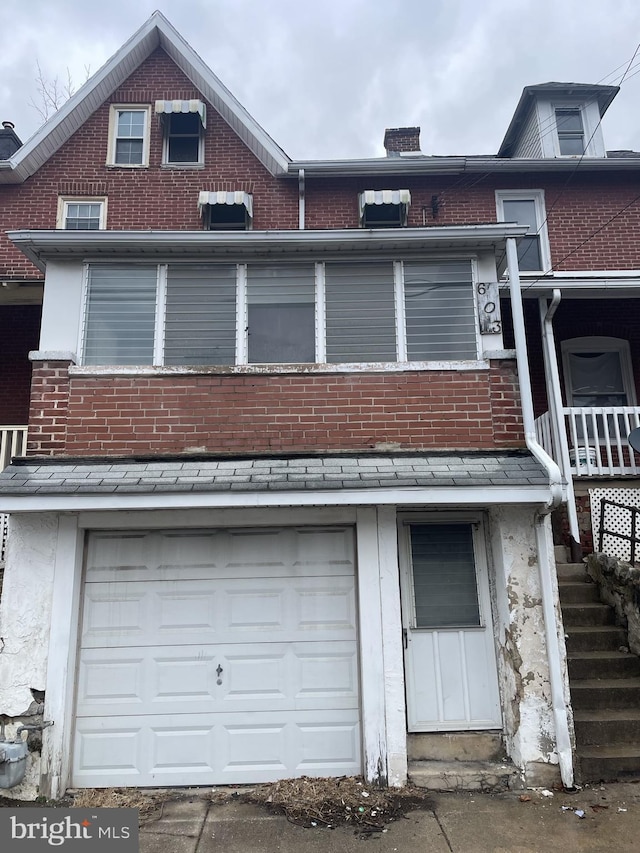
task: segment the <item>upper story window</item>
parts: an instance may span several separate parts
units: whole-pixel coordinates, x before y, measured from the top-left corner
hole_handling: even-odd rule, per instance
[[[390,227],[402,227],[407,225],[408,211],[411,201],[410,190],[365,190],[359,194],[359,213],[361,226],[367,228]]]
[[[252,225],[253,203],[252,195],[243,191],[217,191],[211,192],[203,191],[199,193],[198,206],[203,219],[204,229],[209,230],[250,230]]]
[[[129,167],[147,166],[149,161],[149,144],[150,106],[122,106],[112,105],[110,116],[108,165],[113,165]]]
[[[182,100],[166,101],[161,100],[155,102],[155,112],[162,115],[163,123],[163,163],[169,165],[186,166],[201,165],[204,161],[204,130],[206,126],[206,108],[201,100]]]
[[[498,221],[511,222],[529,226],[529,232],[518,240],[518,260],[520,271],[525,272],[544,272],[551,269],[551,263],[545,213],[544,194],[542,190],[502,190],[496,192],[496,201]]]
[[[81,352],[83,365],[166,365],[331,364],[477,360],[481,349],[473,288],[472,260],[413,260],[407,261],[347,261],[229,264],[91,264],[88,269]]]
[[[103,230],[106,226],[106,198],[102,197],[98,198],[72,198],[60,197],[59,201],[57,223],[57,228],[68,230]]]
[[[582,156],[585,152],[585,140],[582,113],[581,108],[556,108],[555,113],[559,150],[560,155],[565,156]]]

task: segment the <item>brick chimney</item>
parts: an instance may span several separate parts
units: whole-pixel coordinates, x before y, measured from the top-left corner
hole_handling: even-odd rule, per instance
[[[389,128],[385,130],[384,145],[388,156],[397,156],[402,152],[416,152],[420,151],[420,127],[403,127],[399,128]]]
[[[22,142],[15,132],[13,123],[6,120],[2,122],[2,127],[0,130],[0,160],[5,160],[9,158],[22,146]]]

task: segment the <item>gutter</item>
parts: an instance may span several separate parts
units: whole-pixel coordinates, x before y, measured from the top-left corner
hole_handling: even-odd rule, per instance
[[[562,173],[575,171],[576,161],[572,158],[502,158],[489,156],[469,157],[423,156],[357,159],[349,160],[322,160],[294,161],[289,163],[287,172],[283,177],[295,177],[302,168],[308,176],[318,177],[382,175],[420,175],[478,173]],[[640,171],[640,158],[592,158],[584,156],[580,162],[580,172],[599,171]]]
[[[562,474],[559,468],[538,442],[535,432],[534,417],[518,262],[516,239],[507,238],[507,258],[517,362],[526,446],[549,474],[550,499],[540,507],[535,520],[535,533],[540,577],[552,706],[556,732],[556,746],[563,786],[568,789],[574,787],[573,757],[569,719],[569,713],[565,697],[565,681],[561,664],[561,648],[556,611],[556,587],[554,583],[555,560],[551,556],[552,545],[549,541],[546,518],[563,500]]]

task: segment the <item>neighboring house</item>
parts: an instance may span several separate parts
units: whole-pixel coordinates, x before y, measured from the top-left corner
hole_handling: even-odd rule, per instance
[[[551,84],[526,88],[498,157],[423,156],[417,127],[387,130],[383,159],[293,162],[266,134],[161,15],[156,13],[35,136],[0,164],[0,316],[15,329],[0,388],[21,377],[12,398],[26,400],[30,351],[32,370],[27,449],[0,477],[0,510],[10,515],[0,629],[0,715],[12,724],[26,717],[35,691],[45,691],[42,757],[35,752],[24,789],[59,797],[67,787],[250,784],[295,775],[365,774],[367,780],[398,785],[426,770],[417,760],[445,755],[441,741],[478,758],[476,733],[491,733],[504,747],[509,762],[495,773],[528,784],[573,783],[573,733],[563,626],[558,604],[550,515],[572,492],[570,440],[559,440],[545,411],[560,412],[553,358],[543,367],[538,317],[557,288],[566,296],[555,315],[558,338],[602,338],[566,344],[567,406],[583,408],[604,392],[609,406],[633,407],[634,322],[629,307],[640,266],[633,238],[640,158],[606,156],[598,122],[617,91],[610,87]],[[602,375],[619,358],[620,389],[601,389]],[[2,413],[7,428],[27,425],[25,407]],[[596,426],[614,429],[620,415],[595,415]],[[550,422],[538,433],[553,458],[536,441],[534,414]],[[42,280],[45,288],[39,340],[34,341]],[[582,480],[582,453],[576,452],[573,474]],[[531,350],[531,389],[524,325]]]

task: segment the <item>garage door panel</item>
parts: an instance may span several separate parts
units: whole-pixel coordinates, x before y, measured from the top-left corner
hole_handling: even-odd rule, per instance
[[[141,582],[86,583],[82,639],[83,648],[91,647],[171,644],[176,645],[217,641],[222,638],[239,642],[298,641],[306,639],[343,640],[353,638],[356,628],[356,614],[354,577],[328,578],[311,577],[292,580],[279,578],[198,580],[177,584],[173,581],[150,584]]]
[[[82,651],[78,679],[77,716],[82,717],[153,713],[181,714],[186,710],[210,713],[307,709],[353,709],[358,707],[358,662],[354,643],[328,643],[308,642],[299,644],[242,645],[181,647],[170,649],[164,646],[116,650],[88,649]]]
[[[213,725],[208,715],[184,714],[173,722],[165,716],[146,716],[135,729],[127,717],[113,717],[107,726],[97,729],[89,721],[79,720],[73,772],[74,785],[103,787],[116,784],[121,777],[127,786],[238,784],[267,782],[302,774],[320,776],[330,773],[352,775],[361,771],[358,711],[348,712],[324,712],[321,718],[313,711],[297,712],[296,719],[278,713],[217,716]]]
[[[103,531],[91,534],[86,564],[86,581],[93,582],[121,580],[178,581],[217,578],[252,577],[281,577],[354,575],[354,563],[351,527],[339,528],[296,528],[272,531],[267,529],[248,530],[173,531],[139,532]]]

